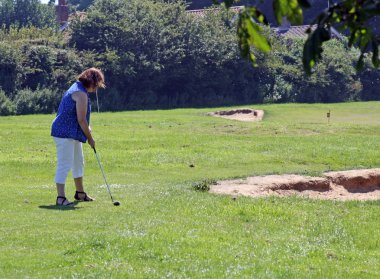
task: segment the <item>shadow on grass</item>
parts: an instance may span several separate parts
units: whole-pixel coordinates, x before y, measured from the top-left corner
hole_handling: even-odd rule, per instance
[[[41,205],[38,207],[42,209],[55,210],[60,210],[64,211],[77,210],[81,208],[75,206],[78,204],[78,201],[74,201],[72,206],[68,206],[52,205]]]

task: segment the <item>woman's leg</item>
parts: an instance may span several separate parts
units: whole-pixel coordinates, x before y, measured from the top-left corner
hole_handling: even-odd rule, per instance
[[[83,177],[77,177],[79,178],[74,178],[75,188],[76,186],[76,191],[80,192],[84,192],[83,183]]]
[[[89,201],[93,201],[94,199],[89,196],[85,193],[83,184],[84,168],[84,160],[82,143],[78,141],[75,141],[74,148],[74,160],[72,172],[76,189],[76,193],[75,198],[80,200]]]
[[[57,183],[56,182],[57,191],[57,195],[63,197],[65,197],[65,184]]]
[[[57,150],[57,167],[56,172],[55,179],[57,190],[57,204],[62,205],[68,205],[70,202],[66,200],[65,189],[65,184],[69,171],[71,170],[74,156],[74,150],[73,141],[69,139],[58,138],[54,138]]]

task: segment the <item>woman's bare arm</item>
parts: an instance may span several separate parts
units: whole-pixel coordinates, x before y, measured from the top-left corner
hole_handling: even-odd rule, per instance
[[[93,149],[95,146],[95,142],[91,134],[90,128],[86,118],[87,111],[88,99],[87,95],[83,92],[74,92],[72,95],[72,99],[76,102],[76,106],[77,118],[79,124],[83,132],[87,138],[89,144]]]

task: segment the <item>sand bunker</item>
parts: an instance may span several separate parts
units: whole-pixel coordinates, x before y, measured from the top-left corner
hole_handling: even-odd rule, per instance
[[[333,200],[380,200],[380,169],[369,169],[365,170],[356,170],[324,173],[323,177],[312,177],[296,175],[276,175],[249,177],[245,179],[220,181],[215,185],[211,186],[210,192],[222,194],[228,194],[235,197],[238,196],[265,197],[273,195],[278,196],[284,196],[297,195],[310,198]]]
[[[255,110],[247,108],[242,108],[240,109],[230,110],[224,111],[212,112],[208,113],[208,115],[218,117],[235,120],[244,121],[261,121],[264,115],[264,111],[262,110]]]

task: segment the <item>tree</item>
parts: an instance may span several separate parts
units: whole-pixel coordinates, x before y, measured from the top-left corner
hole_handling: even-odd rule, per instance
[[[14,48],[9,44],[4,42],[0,42],[0,89],[4,90],[8,95],[13,95],[17,88],[18,81],[20,77],[20,66],[21,56],[18,50]]]
[[[4,26],[8,29],[13,25],[22,28],[20,27],[34,26],[40,28],[52,27],[56,27],[56,24],[54,8],[50,5],[43,4],[38,0],[0,0],[0,26]]]
[[[225,22],[221,20],[221,14],[209,14],[206,19],[194,17],[186,14],[183,0],[172,1],[134,0],[98,0],[88,11],[85,17],[77,17],[70,23],[71,34],[70,43],[79,50],[95,51],[100,54],[98,60],[107,77],[107,93],[101,103],[108,109],[166,108],[171,107],[225,105],[254,99],[258,91],[249,81],[253,79],[249,63],[241,58],[236,47],[236,38],[233,30],[226,27]],[[243,71],[237,76],[232,75],[239,69]],[[245,95],[239,99],[239,94]]]
[[[87,9],[96,1],[94,0],[68,0],[67,2],[71,8],[72,9],[82,11]]]
[[[14,22],[14,1],[12,0],[0,0],[0,25],[4,25],[8,27]]]
[[[323,50],[322,45],[331,39],[331,26],[349,35],[349,46],[357,46],[360,50],[360,55],[355,68],[359,70],[363,68],[365,55],[368,52],[372,52],[372,63],[377,69],[380,65],[379,51],[380,37],[370,24],[377,21],[380,14],[380,0],[340,0],[333,4],[319,15],[312,23],[318,26],[312,31],[310,27],[308,31],[309,35],[304,45],[303,54],[303,65],[307,74],[311,74],[312,69],[321,58]],[[250,5],[240,10],[237,31],[239,39],[239,47],[242,55],[250,60],[255,64],[256,58],[251,48],[254,47],[263,52],[269,52],[271,48],[269,41],[263,34],[261,24],[268,24],[267,16],[254,5]],[[273,0],[273,8],[276,20],[280,25],[285,17],[292,23],[299,24],[303,23],[303,11],[311,7],[310,0]],[[227,8],[231,7],[236,0],[213,0],[213,4],[222,4]]]

